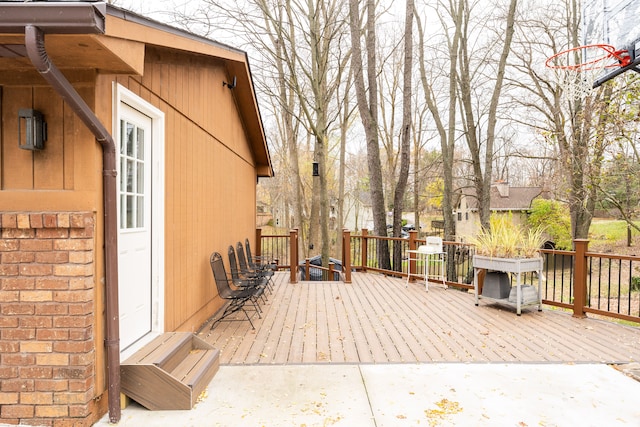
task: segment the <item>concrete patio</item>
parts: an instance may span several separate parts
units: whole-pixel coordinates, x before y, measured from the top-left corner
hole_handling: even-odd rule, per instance
[[[432,285],[426,293],[423,284],[414,283],[405,288],[405,280],[370,274],[354,274],[353,283],[325,282],[289,284],[285,273],[276,274],[275,290],[263,308],[262,319],[255,319],[255,331],[244,320],[204,326],[198,335],[220,349],[222,366],[194,409],[187,411],[149,411],[134,403],[123,410],[120,426],[377,426],[619,426],[640,426],[640,409],[635,401],[640,392],[640,382],[617,368],[626,367],[628,374],[640,373],[640,329],[596,319],[577,319],[562,311],[547,309],[540,312],[531,307],[518,318],[512,308],[481,301],[477,308],[472,294]],[[107,415],[96,425],[109,426]]]

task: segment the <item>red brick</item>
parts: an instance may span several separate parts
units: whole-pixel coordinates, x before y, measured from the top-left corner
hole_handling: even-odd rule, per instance
[[[4,379],[0,383],[1,390],[4,392],[21,392],[34,391],[34,383],[33,379],[15,378],[9,379]],[[11,369],[16,369],[15,367]]]
[[[58,291],[53,291],[53,300],[57,302],[68,302],[73,303],[84,302],[88,302],[93,301],[94,291],[91,289],[87,290]],[[68,312],[71,314],[71,311]]]
[[[95,353],[92,349],[92,351],[84,353],[69,354],[69,365],[74,366],[87,366],[93,364],[95,361]]]
[[[53,393],[49,392],[25,392],[20,394],[20,404],[45,405],[51,405],[53,402]]]
[[[64,405],[39,405],[35,407],[35,414],[37,417],[52,418],[56,418],[68,416],[68,407]]]
[[[88,228],[72,229],[71,228],[70,233],[69,237],[73,239],[90,238],[94,237],[94,229],[90,227],[86,227]]]
[[[49,367],[39,366],[29,366],[25,367],[21,367],[19,371],[20,378],[33,379],[39,379],[52,378],[53,368]]]
[[[93,393],[92,391],[82,391],[84,392],[59,393],[54,396],[54,403],[67,405],[72,404],[84,404],[91,400]]]
[[[35,310],[34,304],[18,303],[13,304],[3,304],[0,308],[0,314],[5,315],[30,315],[34,314]]]
[[[25,251],[31,251],[35,252],[44,251],[53,251],[53,240],[43,239],[30,239],[28,240],[24,240],[20,242],[20,250]]]
[[[56,228],[57,226],[57,216],[54,214],[43,214],[43,224],[45,228]]]
[[[21,229],[26,229],[31,228],[29,214],[20,213],[18,214],[17,215],[17,227]]]
[[[69,251],[68,256],[69,262],[75,264],[87,264],[93,262],[93,251]]]
[[[69,332],[69,340],[74,341],[82,341],[86,340],[93,339],[92,326],[84,328],[70,329]]]
[[[5,252],[16,251],[19,249],[20,245],[20,241],[18,240],[14,240],[0,239],[0,252]]]
[[[69,289],[77,290],[82,289],[90,289],[94,288],[94,277],[92,276],[90,277],[75,277],[69,278]]]
[[[85,353],[91,351],[93,348],[93,341],[58,341],[53,343],[53,351],[57,353]]]
[[[12,353],[19,352],[19,342],[4,341],[0,341],[0,353]]]
[[[33,264],[28,265],[21,265],[19,271],[21,276],[46,276],[51,275],[53,271],[53,267],[51,265]]]
[[[6,213],[2,214],[2,228],[16,228],[17,226],[17,215],[15,214],[11,214]]]
[[[23,302],[46,302],[53,301],[53,291],[43,290],[36,290],[32,291],[20,291],[20,300]]]
[[[75,303],[69,304],[69,315],[84,315],[93,313],[94,307],[94,302],[92,301],[81,303]]]
[[[19,403],[19,394],[17,393],[8,393],[0,392],[0,406],[5,405],[15,404]]]
[[[41,252],[35,253],[34,261],[37,263],[41,263],[46,264],[46,263],[53,264],[60,264],[69,262],[69,253],[65,251],[52,251],[50,252]]]
[[[66,250],[71,251],[88,251],[93,249],[93,239],[61,239],[59,240],[53,240],[53,249],[62,251]]]
[[[60,265],[53,265],[53,274],[56,276],[67,276],[76,277],[91,276],[94,272],[94,268],[93,264],[64,264]]]
[[[70,227],[73,228],[84,228],[85,226],[85,214],[78,213],[74,213],[70,215]]]
[[[92,390],[92,386],[94,382],[94,377],[90,377],[85,379],[69,380],[68,389],[69,391],[82,392]]]
[[[19,321],[18,317],[0,316],[0,328],[14,328],[18,327]]]
[[[58,213],[57,215],[58,227],[61,228],[69,228],[70,226],[70,214],[68,213]]]
[[[41,290],[65,290],[69,288],[69,279],[65,278],[55,278],[44,277],[40,278],[35,278],[35,288]]]
[[[65,380],[55,379],[35,379],[35,391],[51,391],[53,392],[58,391],[65,391],[69,390],[69,381]]]
[[[30,405],[3,405],[0,411],[0,415],[4,418],[32,418],[34,414],[34,406]]]
[[[18,265],[8,265],[2,264],[4,265],[0,265],[0,276],[17,276],[19,272],[18,267]]]
[[[0,384],[2,384],[3,385],[6,380],[6,379],[17,378],[19,373],[18,368],[19,367],[4,366],[0,366],[0,376],[3,380]],[[2,391],[6,391],[3,386]]]
[[[69,354],[64,354],[52,353],[50,354],[36,354],[36,365],[41,366],[69,366]]]
[[[35,356],[32,354],[12,353],[4,354],[1,356],[2,364],[10,366],[20,366],[35,365]]]
[[[0,291],[0,303],[15,303],[19,302],[19,295],[20,295],[19,291]]]
[[[61,317],[54,317],[54,322],[53,326],[56,328],[80,328],[88,326],[92,324],[92,320],[91,316],[85,316],[75,316],[71,317],[67,316]]]
[[[79,418],[84,418],[90,415],[91,413],[90,408],[86,405],[73,405],[69,406],[69,415],[70,417]],[[62,426],[55,426],[58,427],[64,427]],[[71,426],[74,427],[80,427],[78,426]],[[66,427],[71,427],[69,426],[63,426]]]
[[[52,341],[69,340],[69,329],[36,329],[36,340],[45,341]]]
[[[9,239],[32,239],[35,235],[35,229],[22,229],[14,228],[12,229],[2,229],[2,238]]]
[[[61,239],[68,238],[70,234],[69,229],[65,228],[44,228],[40,229],[35,229],[35,236],[40,239]]]
[[[39,213],[37,214],[30,214],[30,224],[31,228],[42,228],[43,226],[43,215]]]
[[[3,290],[31,290],[35,289],[35,279],[31,278],[23,277],[19,277],[13,278],[6,278],[2,279],[1,284]]]
[[[51,352],[53,347],[51,342],[45,341],[30,341],[26,342],[20,342],[20,351],[26,353],[42,353]]]
[[[38,328],[43,329],[52,327],[52,318],[45,316],[24,316],[20,318],[20,327],[25,328]]]
[[[0,253],[5,252],[9,252],[18,251],[20,247],[20,240],[12,239],[6,239],[0,238]]]
[[[93,370],[92,366],[87,366],[83,367],[53,367],[53,378],[68,379],[84,379],[89,377],[93,375]]]
[[[35,314],[40,315],[64,315],[68,313],[68,307],[66,304],[52,303],[47,303],[43,304],[38,304],[35,308]]]
[[[16,252],[8,252],[2,253],[1,258],[1,262],[5,264],[24,263],[30,263],[34,262],[35,258],[35,254],[32,252],[14,251]]]
[[[35,329],[28,329],[24,328],[22,329],[4,329],[0,330],[0,335],[3,340],[31,340],[35,338]]]

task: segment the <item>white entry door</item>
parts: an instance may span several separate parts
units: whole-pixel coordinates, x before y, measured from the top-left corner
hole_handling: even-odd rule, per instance
[[[152,178],[152,121],[150,117],[124,104],[120,104],[120,111],[118,128],[119,166],[118,174],[119,180],[118,205],[119,227],[118,246],[120,337],[120,348],[124,350],[151,332],[153,327],[152,310],[153,297],[152,278]]]

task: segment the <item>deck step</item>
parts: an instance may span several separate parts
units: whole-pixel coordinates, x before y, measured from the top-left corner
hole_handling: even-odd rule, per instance
[[[219,351],[190,332],[170,332],[159,336],[121,363],[121,392],[128,396],[148,409],[155,410],[191,409],[199,396],[215,375],[219,367]]]

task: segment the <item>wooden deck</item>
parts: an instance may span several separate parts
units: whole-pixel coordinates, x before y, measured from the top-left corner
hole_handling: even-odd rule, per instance
[[[447,362],[570,363],[626,363],[640,361],[640,329],[602,320],[573,318],[570,314],[556,310],[546,309],[539,313],[535,307],[525,308],[521,317],[516,316],[514,309],[482,300],[475,307],[473,294],[431,284],[427,293],[423,284],[413,283],[405,288],[405,280],[368,273],[353,273],[353,284],[338,282],[312,282],[288,283],[288,272],[275,274],[275,290],[263,308],[262,319],[255,319],[256,330],[252,330],[247,321],[219,322],[211,331],[207,324],[198,335],[221,351],[220,364],[383,363]]]

